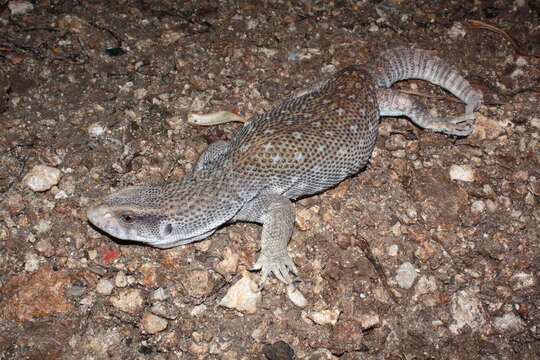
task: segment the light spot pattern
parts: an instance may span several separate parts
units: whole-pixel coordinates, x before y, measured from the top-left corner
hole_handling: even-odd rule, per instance
[[[250,152],[241,152],[233,151],[227,155],[235,171],[240,177],[260,186],[261,193],[278,191],[286,197],[293,199],[319,192],[340,182],[346,177],[355,173],[367,163],[375,144],[379,119],[376,101],[377,95],[375,91],[365,91],[364,83],[372,81],[370,74],[355,66],[342,70],[333,80],[317,91],[282,104],[277,108],[252,120],[253,127],[241,130],[231,141],[233,149],[239,147],[246,143],[250,144]],[[273,129],[273,134],[266,134],[267,129]],[[370,98],[376,102],[369,106]],[[342,98],[336,94],[347,94]],[[307,114],[316,114],[316,116],[304,116]],[[277,155],[281,161],[275,161]],[[347,96],[354,95],[354,100]],[[269,141],[274,146],[268,147]],[[298,153],[302,154],[300,162]]]

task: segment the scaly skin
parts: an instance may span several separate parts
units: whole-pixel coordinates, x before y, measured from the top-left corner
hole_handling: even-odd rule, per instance
[[[375,144],[380,116],[408,116],[418,126],[452,135],[465,136],[471,132],[474,122],[473,111],[480,105],[481,97],[458,72],[427,51],[408,49],[388,50],[366,67],[351,66],[309,89],[302,95],[290,98],[274,109],[250,120],[229,142],[221,141],[212,144],[200,157],[193,173],[182,179],[161,185],[131,187],[113,194],[87,211],[88,218],[94,225],[117,238],[137,241],[161,248],[169,248],[209,237],[222,224],[237,221],[257,222],[262,224],[261,254],[253,269],[261,269],[261,285],[271,273],[286,283],[290,283],[297,270],[287,251],[287,245],[294,227],[294,206],[292,200],[320,192],[337,184],[347,177],[355,174],[368,163]],[[466,103],[466,115],[446,119],[434,118],[416,98],[388,88],[392,83],[408,78],[424,79],[444,87]]]

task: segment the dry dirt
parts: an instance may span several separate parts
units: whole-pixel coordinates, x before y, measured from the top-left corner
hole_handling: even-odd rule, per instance
[[[540,109],[539,104],[540,2],[536,0],[450,1],[134,1],[12,1],[0,1],[0,359],[540,359],[539,225],[540,215]],[[259,274],[245,271],[256,259],[260,227],[254,224],[230,224],[203,242],[168,250],[121,243],[92,228],[85,219],[85,208],[102,196],[130,184],[156,183],[188,173],[199,155],[210,142],[231,137],[240,124],[196,128],[186,123],[187,113],[233,110],[247,116],[261,113],[292,92],[329,75],[335,69],[364,62],[386,49],[401,46],[430,49],[461,70],[484,97],[474,133],[465,139],[420,130],[405,119],[383,118],[376,149],[369,167],[336,188],[296,203],[297,223],[289,248],[303,281],[298,288],[308,301],[303,309],[291,303],[284,285],[272,278],[250,313],[219,305],[232,286],[246,275],[256,281]],[[394,87],[416,93],[440,115],[461,112],[464,107],[443,90],[422,81],[408,81]],[[53,180],[44,192],[29,189],[27,175],[39,164]]]

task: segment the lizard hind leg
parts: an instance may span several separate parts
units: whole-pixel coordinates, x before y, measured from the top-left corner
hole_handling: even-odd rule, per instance
[[[444,118],[438,118],[433,116],[428,110],[425,105],[414,96],[391,89],[378,88],[377,93],[377,97],[381,116],[407,116],[419,127],[456,136],[467,136],[472,132],[475,121],[475,115],[471,112],[460,116]]]

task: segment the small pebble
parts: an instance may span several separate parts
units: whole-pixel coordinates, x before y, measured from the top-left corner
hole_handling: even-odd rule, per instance
[[[116,274],[115,279],[115,286],[118,287],[122,288],[127,286],[128,284],[127,278],[125,273],[126,272],[120,271]]]
[[[190,346],[189,349],[190,353],[201,356],[207,353],[209,349],[209,347],[208,343],[205,342],[201,343],[197,343],[193,342]]]
[[[167,328],[168,322],[167,320],[146,311],[143,315],[141,322],[141,326],[144,328],[147,333],[151,334],[155,334],[164,330]]]
[[[255,313],[257,309],[257,305],[261,298],[261,292],[257,290],[257,284],[248,277],[245,276],[232,286],[229,289],[224,297],[219,304],[226,307],[249,313]]]
[[[337,72],[337,69],[335,65],[329,64],[330,65],[326,65],[321,68],[321,73],[326,74],[333,74]]]
[[[169,126],[174,130],[180,130],[184,128],[186,123],[182,117],[180,116],[172,116],[168,118],[167,117],[166,121]]]
[[[179,40],[185,36],[185,32],[181,29],[168,29],[163,31],[162,32],[160,38],[163,42],[167,43],[171,43],[175,42]]]
[[[404,289],[410,289],[416,279],[417,275],[416,270],[413,265],[409,262],[405,262],[397,269],[396,274],[396,279],[398,286]]]
[[[27,13],[33,10],[34,8],[33,4],[31,2],[27,1],[15,0],[13,0],[8,3],[8,7],[11,13],[11,15],[22,15]]]
[[[234,252],[230,248],[226,247],[223,252],[223,260],[216,265],[216,271],[225,276],[227,275],[236,273],[237,268],[239,259],[239,254]]]
[[[67,295],[70,296],[74,297],[78,297],[83,295],[85,291],[85,288],[81,286],[73,285],[74,286],[70,286],[67,290]]]
[[[434,294],[437,289],[437,282],[434,276],[422,276],[418,281],[415,288],[415,296],[418,296],[426,294]]]
[[[101,295],[109,295],[113,292],[114,287],[113,283],[108,279],[101,278],[98,282],[96,288],[96,292]]]
[[[290,283],[287,287],[287,294],[290,300],[297,306],[301,308],[305,307],[308,303],[305,297],[304,296],[296,286]]]
[[[54,197],[55,200],[63,200],[68,198],[68,196],[64,190],[61,190],[57,192]]]
[[[153,292],[152,297],[152,299],[162,301],[167,299],[168,298],[168,294],[167,293],[162,287],[159,288]]]
[[[43,165],[38,165],[33,168],[26,175],[23,179],[23,183],[31,189],[36,192],[41,192],[46,191],[50,189],[54,186],[58,184],[61,176],[61,172],[57,169],[49,166]]]
[[[337,309],[333,309],[335,310],[324,310],[316,312],[312,312],[308,314],[308,316],[311,320],[320,325],[335,325],[337,322],[341,311]]]
[[[259,48],[253,48],[254,52],[263,54],[268,57],[273,57],[277,55],[278,55],[279,51],[276,49],[267,48],[261,47],[257,47]]]
[[[369,329],[376,327],[380,324],[380,319],[378,315],[376,314],[366,314],[359,316],[358,321],[359,319],[362,329],[366,330]]]
[[[451,311],[454,322],[449,326],[449,330],[454,334],[458,334],[464,326],[468,326],[473,331],[479,330],[486,322],[481,301],[478,299],[473,290],[465,289],[454,294],[451,301]]]
[[[211,274],[208,270],[200,269],[195,269],[187,272],[182,280],[182,283],[188,294],[193,297],[202,297],[207,296],[212,293],[215,285],[215,280]]]
[[[518,316],[511,312],[510,312],[503,315],[504,316],[497,317],[493,320],[493,324],[496,329],[501,332],[512,331],[518,332],[522,330],[524,325],[523,324],[523,320]]]
[[[143,88],[138,88],[140,89],[136,89],[133,94],[135,100],[141,100],[146,96],[147,92],[147,90]]]
[[[171,320],[175,319],[180,315],[183,313],[179,312],[177,307],[169,303],[165,302],[155,302],[150,309],[150,313],[151,312],[156,315],[167,319],[171,319]]]
[[[38,252],[42,255],[46,257],[50,257],[54,255],[54,249],[52,245],[49,240],[45,239],[41,239],[36,243],[35,247]]]
[[[196,317],[201,315],[207,310],[207,306],[203,304],[199,305],[197,305],[193,307],[192,311],[190,313],[191,316]]]
[[[498,207],[496,202],[490,199],[487,199],[485,203],[488,211],[491,213],[493,213],[497,211],[497,207]]]
[[[485,209],[485,205],[483,201],[481,200],[477,200],[472,203],[471,210],[473,214],[478,214],[482,213]]]
[[[105,129],[101,124],[97,123],[94,123],[88,126],[88,133],[90,137],[99,137],[103,135],[105,133]]]
[[[279,341],[273,344],[264,344],[262,351],[265,356],[268,360],[291,360],[295,359],[295,355],[294,351],[289,344],[283,341]]]
[[[300,55],[296,52],[292,51],[288,51],[287,56],[289,61],[298,61],[300,59]]]
[[[451,180],[457,180],[466,182],[470,182],[474,181],[474,171],[470,165],[452,165],[450,169],[450,176]]]
[[[33,272],[37,270],[39,267],[39,258],[36,253],[31,252],[29,252],[25,254],[25,262],[24,267],[25,271],[29,272]]]
[[[535,276],[531,273],[525,273],[521,272],[516,274],[511,277],[511,282],[513,290],[520,290],[526,288],[528,288],[534,286],[536,282],[535,280]]]
[[[455,40],[459,38],[463,38],[466,34],[466,32],[464,26],[459,22],[457,22],[453,24],[453,25],[448,31],[447,33],[449,37],[450,38],[454,40]]]
[[[50,220],[42,219],[34,226],[34,228],[37,233],[41,235],[50,231],[52,227],[52,223]]]
[[[393,244],[389,246],[388,245],[387,252],[389,256],[398,256],[399,246],[395,244]]]
[[[137,289],[127,289],[121,291],[110,298],[111,304],[116,308],[125,312],[131,313],[135,313],[142,309],[144,304],[144,301],[141,290]]]

